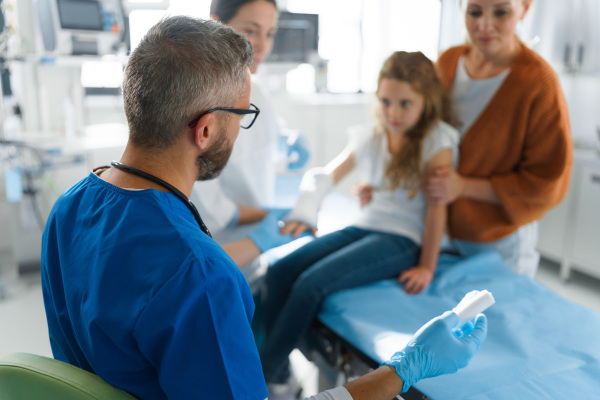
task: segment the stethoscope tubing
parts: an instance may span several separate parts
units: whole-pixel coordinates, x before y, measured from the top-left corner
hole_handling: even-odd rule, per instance
[[[213,237],[203,221],[195,205],[178,189],[167,182],[153,175],[121,163],[117,161],[112,161],[111,166],[128,173],[136,175],[151,181],[163,187],[171,192],[183,202],[192,213],[201,230],[210,237]]]

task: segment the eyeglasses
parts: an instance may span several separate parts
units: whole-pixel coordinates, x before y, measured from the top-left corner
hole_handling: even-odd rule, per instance
[[[203,113],[188,123],[188,127],[194,128],[198,122],[204,115],[218,111],[224,111],[234,113],[242,116],[240,123],[240,127],[246,129],[250,128],[252,126],[260,112],[257,106],[251,103],[249,109],[241,109],[226,107],[217,107],[209,110]]]

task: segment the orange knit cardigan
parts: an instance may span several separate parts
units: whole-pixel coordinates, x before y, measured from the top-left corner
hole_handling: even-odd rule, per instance
[[[560,203],[568,190],[572,165],[572,143],[568,110],[557,75],[543,59],[524,45],[522,50],[514,61],[506,78],[488,105],[465,133],[459,147],[460,157],[458,172],[465,176],[490,179],[501,203],[497,205],[466,198],[459,198],[449,206],[448,219],[449,235],[454,238],[478,242],[491,242],[507,236],[523,225],[541,218],[548,210]],[[459,57],[470,51],[466,45],[449,49],[440,56],[436,64],[441,81],[449,92],[453,83]]]

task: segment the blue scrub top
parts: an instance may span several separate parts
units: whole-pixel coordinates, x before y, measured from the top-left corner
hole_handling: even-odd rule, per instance
[[[111,384],[125,390],[142,399],[265,399],[268,395],[258,354],[250,327],[254,306],[250,290],[240,270],[218,244],[200,230],[190,211],[175,195],[151,189],[138,191],[122,190],[91,173],[58,199],[50,215],[43,235],[42,252],[42,285],[53,357],[95,373]]]

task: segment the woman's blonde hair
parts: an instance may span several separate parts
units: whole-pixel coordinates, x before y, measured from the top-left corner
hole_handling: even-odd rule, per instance
[[[420,118],[416,125],[405,133],[406,141],[398,153],[394,154],[386,169],[385,174],[390,183],[390,189],[402,188],[409,192],[409,198],[414,198],[418,192],[423,178],[423,172],[421,168],[421,153],[424,139],[436,123],[443,120],[451,123],[449,100],[437,76],[433,63],[422,52],[409,52],[399,51],[393,53],[384,63],[380,71],[378,79],[378,88],[383,79],[392,79],[409,83],[413,89],[424,97],[424,107]],[[380,115],[378,123],[384,128]]]

